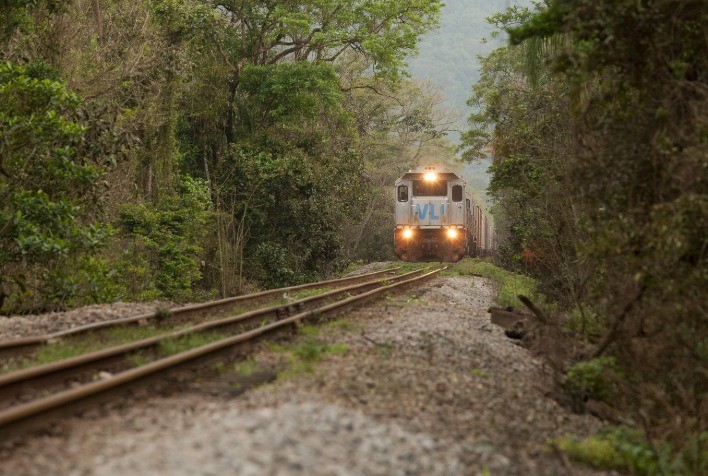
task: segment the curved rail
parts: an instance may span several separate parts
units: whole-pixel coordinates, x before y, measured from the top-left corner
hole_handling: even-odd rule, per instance
[[[121,372],[103,380],[88,383],[42,398],[10,408],[0,412],[0,436],[10,431],[13,426],[20,424],[36,424],[38,417],[97,396],[185,364],[250,341],[275,331],[284,329],[314,316],[330,315],[349,309],[381,295],[422,281],[435,275],[446,268],[442,268],[415,277],[404,279],[392,284],[385,284],[357,295],[348,297],[335,302],[290,316],[229,337],[134,368]],[[407,277],[418,271],[397,277]],[[366,283],[357,287],[369,286],[373,283]],[[14,382],[6,381],[4,385],[10,385]],[[348,291],[334,290],[342,294]],[[311,297],[325,299],[320,296]]]
[[[39,386],[45,381],[38,379],[46,379],[60,373],[62,380],[73,377],[66,372],[75,369],[85,370],[85,366],[89,365],[94,366],[100,365],[109,359],[124,356],[130,353],[156,346],[161,342],[205,331],[245,325],[254,323],[259,324],[265,319],[286,317],[309,306],[341,295],[364,291],[369,288],[380,286],[380,281],[377,280],[333,290],[325,293],[309,297],[280,306],[271,306],[216,320],[206,322],[173,332],[155,336],[124,344],[37,366],[0,375],[0,397],[7,397],[7,388],[13,385],[25,382],[32,382],[35,387]],[[417,270],[391,278],[388,281],[401,281],[423,271]]]
[[[340,284],[364,280],[380,275],[393,273],[401,268],[395,267],[379,271],[355,276],[268,290],[250,294],[190,305],[177,307],[166,310],[157,309],[156,311],[122,318],[93,323],[52,333],[4,341],[0,341],[0,354],[21,350],[53,342],[62,338],[114,327],[136,324],[142,324],[152,319],[160,319],[166,316],[186,318],[203,313],[211,313],[228,310],[239,304],[257,302],[264,299],[290,292],[321,287],[335,286]]]

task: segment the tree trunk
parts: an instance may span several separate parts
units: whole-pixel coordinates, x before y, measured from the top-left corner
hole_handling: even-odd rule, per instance
[[[103,21],[100,3],[100,0],[92,0],[92,8],[96,23],[97,34],[99,42],[99,44],[103,45],[104,32]]]
[[[229,84],[229,99],[224,132],[226,138],[227,146],[233,144],[235,141],[235,105],[238,86],[240,82],[240,71],[236,71]]]

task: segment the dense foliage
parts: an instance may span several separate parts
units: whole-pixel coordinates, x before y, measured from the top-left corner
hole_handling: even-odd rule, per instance
[[[454,155],[444,134],[456,124],[453,116],[437,110],[443,99],[429,86],[407,79],[406,62],[422,35],[435,27],[442,7],[441,0],[135,0],[0,0],[0,313],[27,312],[119,298],[187,300],[236,294],[254,287],[292,284],[333,272],[356,259],[387,259],[391,228],[389,185],[400,172],[419,161]],[[547,320],[537,343],[563,375],[562,387],[578,410],[597,399],[629,411],[623,424],[644,425],[646,433],[618,451],[614,442],[627,432],[620,430],[594,442],[626,468],[626,453],[652,452],[646,472],[702,472],[708,369],[706,302],[708,90],[705,2],[698,0],[547,0],[534,11],[517,6],[490,17],[497,30],[509,33],[512,43],[486,55],[471,102],[473,127],[463,138],[463,156],[472,161],[494,153],[490,190],[500,244],[498,259],[508,268],[534,275],[557,315]],[[455,20],[472,26],[460,36],[433,38],[432,47],[441,50],[434,77],[460,90],[458,67],[467,61],[481,29],[460,0],[449,1]]]
[[[708,347],[706,309],[708,210],[706,187],[708,96],[704,1],[692,0],[610,1],[550,0],[536,12],[514,8],[491,19],[509,30],[512,45],[496,50],[484,60],[483,75],[470,102],[480,111],[470,118],[475,127],[465,137],[467,158],[476,158],[481,145],[491,144],[495,154],[491,192],[496,199],[496,220],[502,241],[499,258],[507,265],[538,276],[542,290],[566,311],[557,324],[575,338],[545,343],[561,369],[578,359],[615,357],[622,377],[616,379],[621,388],[609,403],[631,411],[635,422],[646,426],[648,441],[669,440],[684,452],[684,471],[701,472],[698,442],[704,440]]]
[[[415,51],[419,37],[436,25],[442,5],[439,0],[309,0],[301,3],[272,0],[168,0],[146,1],[45,0],[0,2],[0,197],[0,313],[53,308],[118,298],[186,300],[237,293],[251,287],[291,284],[332,273],[352,260],[384,257],[390,235],[390,217],[378,204],[389,201],[387,188],[397,173],[415,163],[421,151],[436,148],[449,152],[442,138],[445,122],[433,112],[439,100],[405,76],[405,58]]]
[[[43,63],[33,63],[23,67],[9,63],[0,66],[0,128],[2,135],[0,148],[0,308],[7,301],[8,306],[25,307],[43,305],[45,300],[69,301],[82,292],[99,300],[99,290],[78,279],[82,268],[111,233],[111,228],[91,219],[89,215],[95,204],[95,186],[103,173],[88,157],[82,157],[77,150],[84,136],[85,127],[77,122],[79,100],[57,76],[56,72]]]
[[[213,226],[213,218],[210,213],[211,203],[208,185],[202,180],[184,176],[178,194],[165,197],[153,206],[149,206],[144,203],[124,206],[120,211],[120,225],[126,238],[121,241],[123,253],[118,262],[119,276],[128,287],[127,291],[143,301],[167,296],[180,300],[189,299],[194,286],[201,277],[199,262],[204,250],[201,245],[209,234],[209,225]]]

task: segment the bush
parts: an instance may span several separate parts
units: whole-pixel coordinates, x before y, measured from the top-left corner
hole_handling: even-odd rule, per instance
[[[618,369],[615,357],[601,357],[591,360],[577,363],[570,368],[563,384],[563,388],[565,392],[571,399],[576,410],[582,410],[583,403],[589,399],[601,401],[606,401],[615,392],[615,383],[618,376]]]
[[[222,210],[229,214],[229,227],[224,233],[233,247],[242,250],[244,274],[255,277],[270,287],[317,279],[325,275],[331,274],[344,266],[344,247],[345,217],[353,211],[357,196],[357,176],[360,172],[359,164],[337,157],[311,157],[301,151],[272,152],[263,147],[241,145],[230,149],[229,157],[215,173],[221,178],[218,192]]]
[[[496,201],[495,216],[503,264],[534,274],[542,291],[560,312],[575,309],[579,313],[552,327],[576,331],[575,335],[553,336],[541,350],[560,367],[580,354],[596,356],[612,355],[623,376],[618,397],[611,402],[622,412],[679,448],[690,445],[685,439],[705,427],[706,298],[708,210],[705,182],[707,113],[708,55],[701,20],[706,3],[698,0],[656,0],[647,4],[626,0],[608,2],[551,0],[537,4],[537,11],[515,8],[493,18],[497,25],[508,29],[513,44],[496,50],[483,61],[482,75],[470,104],[480,108],[470,119],[476,128],[466,146],[476,148],[487,139],[495,150],[490,193]],[[601,361],[590,361],[573,368],[564,387],[577,403],[586,398],[608,398],[607,366]]]
[[[56,72],[43,63],[21,66],[7,63],[0,65],[0,201],[0,313],[61,308],[81,299],[96,300],[107,298],[99,282],[108,270],[91,259],[113,232],[111,228],[90,218],[95,209],[95,186],[104,172],[76,153],[86,130],[75,119],[80,103],[79,98],[69,91]]]
[[[165,298],[183,301],[191,298],[194,284],[201,278],[200,265],[203,250],[202,244],[208,233],[207,225],[212,217],[208,186],[204,181],[183,176],[179,195],[167,198],[153,207],[146,204],[126,206],[121,210],[120,217],[123,236],[129,240],[122,258],[120,268],[122,277],[130,296],[139,300]]]
[[[256,256],[260,265],[261,272],[260,281],[268,288],[276,288],[294,284],[296,280],[296,274],[292,269],[289,263],[289,254],[288,249],[276,243],[261,243],[256,248]]]
[[[564,437],[554,443],[573,460],[601,470],[616,470],[639,476],[705,474],[708,470],[708,453],[705,449],[708,438],[708,432],[704,432],[689,439],[695,440],[695,445],[678,452],[667,443],[651,444],[639,430],[619,426],[605,428],[596,434],[582,440],[572,436]]]

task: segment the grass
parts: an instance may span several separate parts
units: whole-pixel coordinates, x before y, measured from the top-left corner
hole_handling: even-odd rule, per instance
[[[398,295],[386,294],[385,297],[386,304],[389,306],[398,307],[405,307],[409,304],[418,302],[421,303],[426,302],[426,299],[420,296],[416,295]]]
[[[84,341],[72,345],[62,342],[58,342],[41,346],[37,352],[32,357],[24,358],[20,360],[11,360],[3,364],[2,369],[3,372],[11,372],[34,366],[47,364],[56,361],[70,358],[99,349],[100,347],[96,342],[88,341]]]
[[[325,287],[299,290],[279,297],[276,297],[260,305],[251,306],[250,308],[245,308],[241,309],[237,312],[230,312],[229,315],[235,315],[265,306],[271,307],[287,305],[300,300],[326,293],[334,289],[331,285]]]
[[[253,357],[249,357],[232,365],[230,368],[233,372],[229,372],[229,376],[232,380],[229,384],[232,389],[243,391],[254,386],[266,383],[270,380],[271,370],[255,361]],[[223,373],[230,369],[225,366],[218,373]],[[256,380],[248,379],[255,376]]]
[[[429,266],[431,263],[417,263],[399,262],[395,262],[384,268],[379,269],[378,271],[382,271],[389,267],[401,267],[401,269],[397,271],[397,274],[400,274]],[[368,264],[362,260],[358,260],[348,264],[348,265],[341,273],[342,276],[352,273],[358,270]],[[370,270],[370,272],[375,272],[375,270]]]
[[[155,327],[151,326],[141,327],[134,326],[113,328],[98,332],[91,333],[90,336],[66,337],[56,342],[42,345],[31,357],[10,361],[2,365],[1,372],[10,372],[34,366],[46,364],[74,357],[106,348],[161,335],[174,330],[171,326],[162,325]]]
[[[267,342],[266,347],[273,352],[287,354],[288,364],[288,368],[279,373],[279,377],[288,377],[305,373],[311,373],[314,369],[314,364],[324,359],[329,355],[345,354],[348,350],[348,345],[341,343],[330,344],[325,342],[318,337],[321,331],[319,327],[308,325],[303,325],[298,328],[298,338],[293,342],[281,343]]]
[[[487,371],[480,369],[476,368],[472,368],[470,371],[471,375],[485,379],[490,377],[490,375]]]
[[[698,444],[682,451],[676,451],[668,443],[656,442],[650,446],[642,431],[624,426],[606,427],[596,434],[583,439],[573,436],[567,436],[550,442],[566,454],[574,461],[601,470],[616,471],[641,476],[677,474],[708,474],[708,451],[702,449],[708,441],[708,432],[701,433],[697,438]]]
[[[473,275],[485,277],[494,280],[498,287],[496,300],[499,305],[505,307],[509,306],[514,307],[519,307],[524,305],[516,298],[519,294],[531,297],[535,294],[536,288],[536,281],[529,277],[521,274],[511,272],[496,266],[482,259],[474,258],[466,258],[461,261],[453,265],[447,270],[443,272],[444,275],[451,276],[471,276]]]
[[[344,275],[351,273],[357,270],[362,267],[366,264],[363,260],[357,260],[349,263],[342,273]]]
[[[139,366],[144,365],[155,360],[173,355],[226,338],[228,335],[212,331],[210,332],[202,332],[194,334],[190,334],[175,338],[169,338],[159,341],[156,352],[149,349],[133,352],[128,356],[128,360],[135,366]]]
[[[568,370],[566,378],[562,385],[563,391],[570,399],[575,410],[579,412],[583,409],[585,401],[589,398],[600,401],[610,402],[616,393],[616,382],[622,378],[620,368],[615,358],[611,356],[604,356],[576,363]]]
[[[194,334],[189,334],[176,338],[170,338],[163,340],[159,343],[159,351],[160,357],[165,357],[187,351],[194,348],[203,346],[222,339],[225,339],[228,335],[221,333],[212,331],[210,332],[202,332]]]
[[[279,353],[283,353],[287,351],[287,350],[286,346],[282,343],[276,342],[267,342],[266,341],[265,346],[270,352]]]
[[[400,269],[396,271],[398,275],[426,268],[430,268],[430,271],[437,268],[442,267],[439,263],[417,262],[401,262],[403,261],[395,263],[396,266],[400,267]]]
[[[34,355],[20,360],[12,360],[3,364],[1,368],[2,373],[10,372],[67,359],[99,350],[165,334],[177,330],[172,327],[163,325],[155,327],[121,327],[106,330],[90,337],[83,336],[79,339],[69,339],[42,345]],[[226,335],[214,332],[207,332],[189,335],[178,338],[168,338],[159,343],[157,354],[158,358],[167,356],[213,342],[226,337]],[[142,365],[151,361],[155,353],[150,351],[138,351],[131,354],[128,358],[133,365]]]
[[[161,323],[154,326],[135,326],[111,328],[75,338],[69,337],[40,347],[32,357],[7,361],[0,364],[0,373],[5,373],[54,362],[74,357],[106,348],[157,336],[188,327],[188,323],[178,328],[167,323]],[[339,344],[321,344],[315,339],[321,331],[317,326],[304,325],[299,328],[299,334],[309,338],[291,347],[273,343],[267,344],[273,352],[288,352],[292,355],[295,366],[307,371],[311,370],[311,363],[320,359],[325,355],[346,352],[346,346]],[[147,349],[134,352],[128,356],[128,360],[135,366],[143,365],[157,359],[183,352],[227,337],[227,335],[212,331],[188,335],[177,338],[168,338],[159,342],[156,350]],[[324,328],[333,329],[354,330],[355,326],[348,321],[340,320],[328,322]],[[301,291],[292,297],[297,299],[319,294],[327,290],[319,288]],[[240,314],[246,310],[242,307],[230,311],[230,314]]]
[[[389,359],[392,356],[394,348],[393,344],[390,340],[386,340],[384,343],[377,345],[377,350],[381,357],[385,359]]]
[[[34,355],[20,360],[11,360],[0,365],[0,373],[6,373],[74,357],[99,350],[165,334],[189,327],[188,323],[178,326],[172,325],[168,322],[157,322],[153,325],[145,326],[123,326],[94,331],[87,335],[80,335],[75,337],[67,336],[56,342],[40,346]],[[192,337],[187,336],[177,339],[168,339],[160,344],[159,354],[164,356],[176,353],[180,349],[187,350],[213,341],[218,336],[225,337],[220,334],[199,333]],[[131,356],[130,360],[136,365],[146,363],[150,360],[147,353],[138,352]],[[226,316],[235,316],[253,309],[259,306],[242,306],[233,307]],[[313,295],[325,291],[321,289],[303,290],[303,294]],[[169,319],[169,310],[163,310],[163,319]],[[225,315],[217,315],[217,319],[223,319]],[[282,304],[280,301],[271,304]]]
[[[361,330],[361,326],[353,323],[351,321],[344,319],[339,319],[337,320],[330,321],[325,324],[325,328],[330,329],[341,329],[345,331],[353,332]]]
[[[340,354],[344,353],[348,350],[348,346],[342,343],[330,344],[313,339],[306,339],[305,341],[295,344],[291,349],[291,355],[295,356],[299,361],[310,363],[320,361],[328,354]]]
[[[257,371],[259,367],[257,363],[251,358],[247,358],[247,359],[239,362],[234,365],[233,369],[239,376],[244,377],[248,377],[252,375]]]
[[[303,325],[298,328],[298,333],[305,336],[311,337],[315,337],[320,334],[320,330],[318,327],[310,325]]]
[[[280,374],[285,377],[289,377],[305,373],[312,373],[316,362],[322,361],[326,356],[346,353],[348,350],[348,345],[341,343],[331,344],[323,342],[317,339],[307,338],[307,339],[282,347],[283,351],[288,353],[288,361],[289,365],[287,369]]]
[[[133,366],[138,367],[149,363],[155,359],[148,352],[142,351],[137,351],[132,353],[128,356],[128,360]]]
[[[331,290],[330,288],[312,288],[310,289],[304,289],[293,293],[289,295],[288,301],[295,301],[322,294]]]
[[[0,373],[6,373],[70,358],[107,348],[162,335],[187,327],[188,324],[178,327],[171,325],[167,321],[148,326],[124,326],[97,331],[73,338],[67,337],[52,343],[40,346],[35,354],[27,358],[9,360],[0,364]],[[149,351],[138,351],[131,354],[128,358],[133,365],[143,365],[155,359],[172,355],[225,338],[226,335],[215,332],[209,332],[166,339],[160,342],[157,352]],[[317,349],[311,343],[300,349],[289,349],[303,362],[311,361],[313,357],[330,353],[339,353],[346,350],[335,345]],[[287,301],[280,299],[272,302],[271,305],[278,305],[327,292],[329,288],[313,288],[299,291],[291,295]],[[340,320],[327,323],[326,327],[353,330],[357,327],[347,321]],[[311,326],[301,326],[300,333],[306,336],[315,337],[319,332],[318,328]],[[237,315],[251,310],[254,306],[237,306],[229,311],[228,315]],[[169,319],[169,309],[160,309],[161,319]],[[280,352],[286,351],[278,344],[270,344],[273,351]]]

